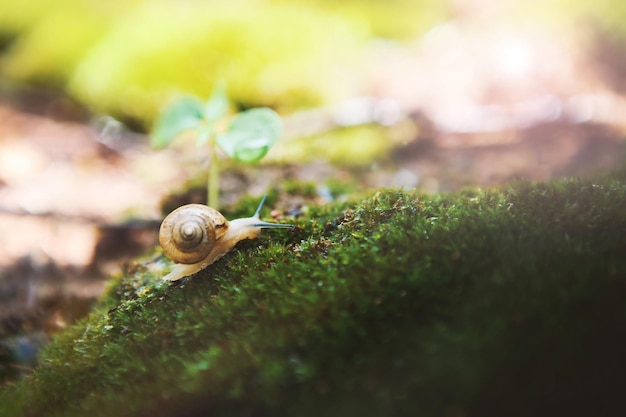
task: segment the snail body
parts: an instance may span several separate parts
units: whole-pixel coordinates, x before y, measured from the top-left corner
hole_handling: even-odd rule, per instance
[[[159,242],[166,255],[176,263],[174,269],[162,279],[174,281],[201,271],[219,259],[231,250],[239,241],[257,238],[263,228],[292,228],[294,225],[272,223],[261,221],[259,217],[260,211],[265,200],[265,196],[253,216],[229,221],[218,211],[210,207],[199,204],[189,204],[178,208],[171,212],[162,222],[159,234]]]

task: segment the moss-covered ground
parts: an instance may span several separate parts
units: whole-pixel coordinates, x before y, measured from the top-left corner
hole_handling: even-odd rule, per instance
[[[623,398],[626,338],[626,175],[595,179],[575,179],[536,184],[516,183],[500,189],[473,189],[445,195],[428,196],[400,190],[381,190],[359,200],[308,209],[292,231],[266,231],[257,242],[246,242],[206,271],[172,284],[160,281],[168,262],[159,259],[129,267],[124,276],[113,279],[106,295],[90,316],[58,335],[42,354],[40,364],[32,376],[0,391],[0,416],[177,416],[182,415],[247,416],[500,416],[617,415],[626,408]],[[257,200],[249,198],[234,215],[251,212]]]

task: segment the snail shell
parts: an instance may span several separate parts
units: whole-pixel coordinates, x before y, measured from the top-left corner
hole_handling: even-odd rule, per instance
[[[190,204],[178,208],[168,215],[161,224],[159,235],[159,241],[166,255],[177,263],[192,264],[199,262],[210,254],[214,247],[216,240],[222,237],[228,226],[228,222],[221,213],[214,209],[200,204]]]
[[[180,207],[169,214],[162,223],[159,234],[159,241],[163,250],[168,257],[177,263],[173,270],[162,279],[173,281],[194,274],[210,265],[230,251],[239,241],[259,237],[262,228],[293,228],[294,225],[270,223],[261,221],[259,216],[265,197],[252,217],[236,219],[229,222],[220,212],[207,206],[199,204],[191,204]]]

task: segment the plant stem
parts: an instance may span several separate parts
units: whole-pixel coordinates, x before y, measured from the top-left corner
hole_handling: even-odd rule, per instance
[[[211,151],[211,157],[208,176],[207,187],[207,205],[219,211],[219,178],[220,174],[219,163],[219,159],[217,153],[217,146],[214,134],[211,134],[209,140]]]

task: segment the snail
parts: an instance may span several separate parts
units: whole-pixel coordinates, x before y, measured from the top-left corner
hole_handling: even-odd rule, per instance
[[[272,223],[261,221],[259,215],[266,197],[264,196],[252,217],[235,219],[229,222],[219,211],[202,204],[190,204],[179,207],[170,213],[162,222],[159,234],[159,242],[166,255],[176,263],[175,267],[170,273],[163,277],[164,280],[173,281],[192,275],[204,269],[219,259],[231,250],[239,241],[257,238],[263,228],[293,228],[293,225]]]

